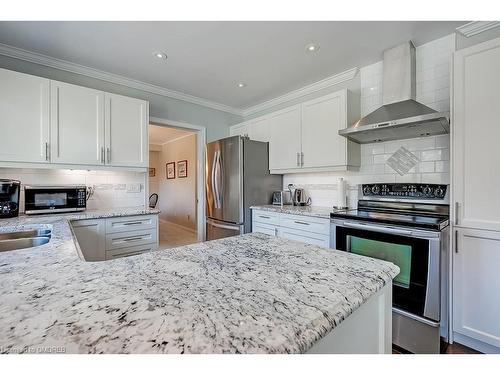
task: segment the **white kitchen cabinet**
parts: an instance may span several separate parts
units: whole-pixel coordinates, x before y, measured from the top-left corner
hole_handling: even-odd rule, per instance
[[[52,163],[94,165],[103,164],[104,130],[104,92],[88,88],[56,81],[51,81],[51,159]]]
[[[49,159],[49,104],[50,98],[49,89],[50,81],[44,78],[28,75],[0,68],[0,122],[2,143],[0,149],[0,162],[17,162],[46,163]]]
[[[130,167],[148,167],[149,160],[148,155],[148,122],[149,118],[148,109],[148,102],[137,99],[114,94],[105,93],[105,132],[106,154],[106,164],[111,166]]]
[[[112,259],[120,257],[134,255],[153,250],[158,249],[158,219],[157,215],[137,215],[139,216],[118,217],[114,217],[99,219],[76,220],[71,223],[72,228],[83,256],[86,261],[100,261]]]
[[[231,126],[230,129],[230,136],[238,136],[236,135],[242,136],[249,137],[248,124],[247,122],[244,122],[239,124]]]
[[[86,261],[101,261],[105,259],[105,246],[106,224],[104,219],[91,219],[87,220],[81,220],[72,222],[72,228],[79,245],[82,255]]]
[[[295,215],[256,209],[252,211],[252,232],[256,232],[285,238],[324,247],[329,248],[330,244],[330,220],[325,218],[312,217],[299,215]]]
[[[498,146],[500,137],[500,106],[498,102],[500,82],[500,39],[496,39],[456,52],[454,58],[452,136],[453,200],[454,218],[458,226],[463,227],[500,231],[500,195],[498,191],[500,184],[500,175],[497,171],[500,160],[500,147]]]
[[[360,106],[358,98],[350,90],[342,90],[332,94],[308,101],[302,104],[302,120],[301,129],[302,151],[302,168],[328,168],[333,171],[336,167],[342,170],[349,166],[360,167],[360,145],[350,141],[338,134],[339,130],[344,129],[350,124],[359,119],[360,114],[359,110]]]
[[[301,138],[301,105],[296,105],[271,114],[268,119],[269,133],[269,167],[271,171],[276,171],[294,169],[300,168]]]
[[[453,330],[457,333],[497,348],[500,353],[500,300],[499,296],[500,286],[499,272],[500,268],[500,233],[497,232],[457,228],[456,231],[453,267]],[[475,345],[466,340],[465,345]],[[456,341],[460,339],[455,337]]]
[[[265,142],[269,142],[270,137],[270,133],[269,122],[267,117],[261,117],[248,121],[248,135],[250,139],[257,141]]]

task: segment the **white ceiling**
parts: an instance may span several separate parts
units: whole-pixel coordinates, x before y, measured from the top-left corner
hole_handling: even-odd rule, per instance
[[[409,22],[341,21],[319,22],[315,21],[231,22],[183,21],[151,22],[0,22],[0,43],[6,44],[177,91],[240,109],[247,108],[356,66],[360,67],[381,60],[383,50],[407,40],[413,40],[416,46],[452,33],[456,27],[467,22],[415,21]],[[318,43],[321,49],[315,53],[306,53],[305,46],[310,43]],[[160,60],[152,55],[157,51],[166,52],[168,60]],[[244,82],[248,85],[241,89],[235,85],[239,82]]]
[[[170,141],[195,133],[177,128],[172,128],[161,126],[153,125],[149,125],[149,144],[162,145]]]

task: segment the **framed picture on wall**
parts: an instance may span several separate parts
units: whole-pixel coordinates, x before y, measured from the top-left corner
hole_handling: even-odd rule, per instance
[[[188,165],[188,161],[187,160],[177,161],[177,167],[178,171],[177,174],[178,178],[187,178],[188,174],[187,169]]]
[[[149,177],[155,177],[156,173],[156,172],[155,168],[149,168]]]
[[[169,179],[175,179],[175,162],[170,162],[166,164],[166,178]]]

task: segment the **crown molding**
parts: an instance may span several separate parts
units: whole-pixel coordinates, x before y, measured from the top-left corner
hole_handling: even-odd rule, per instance
[[[283,95],[259,104],[243,109],[242,113],[243,117],[255,114],[278,105],[307,95],[330,87],[352,79],[358,74],[360,68],[356,67],[337,74],[336,74],[314,83],[305,86],[301,88],[287,93]]]
[[[470,37],[481,33],[486,31],[500,26],[500,21],[474,21],[458,27],[457,26],[456,31],[460,33],[466,37]]]
[[[82,75],[108,82],[136,89],[155,94],[183,101],[221,111],[242,116],[242,110],[219,103],[180,92],[129,78],[119,75],[103,71],[45,55],[0,43],[0,55],[4,55],[9,57],[18,59]]]

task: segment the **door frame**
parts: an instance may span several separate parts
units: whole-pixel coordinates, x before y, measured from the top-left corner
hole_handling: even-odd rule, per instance
[[[150,116],[149,119],[148,125],[156,125],[160,126],[180,128],[192,131],[197,135],[197,177],[196,181],[197,187],[196,191],[197,193],[197,233],[198,241],[204,241],[206,224],[205,217],[205,201],[206,197],[205,192],[205,156],[206,134],[206,127],[197,125]],[[149,196],[149,174],[146,174],[147,180],[146,187],[148,191],[146,198],[146,203],[148,206]]]

